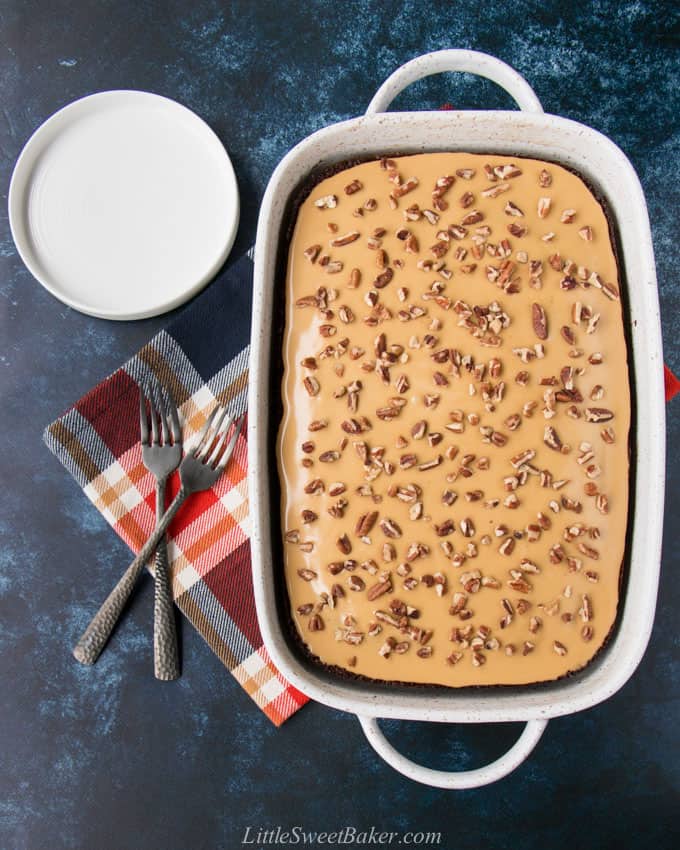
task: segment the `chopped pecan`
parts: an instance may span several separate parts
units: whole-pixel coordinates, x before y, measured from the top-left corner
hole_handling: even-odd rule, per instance
[[[436,534],[441,537],[447,536],[455,532],[455,524],[454,520],[450,518],[439,524],[435,524],[434,527]]]
[[[358,536],[362,537],[369,534],[378,518],[378,510],[364,514],[362,514],[357,521],[355,528],[355,532]]]
[[[392,592],[393,586],[389,575],[387,578],[378,582],[370,587],[367,592],[367,597],[369,601],[373,601],[386,593]],[[378,615],[376,611],[376,616]]]
[[[355,316],[351,308],[345,305],[341,305],[338,309],[338,317],[343,323],[347,324],[351,323],[355,320]]]
[[[538,201],[537,208],[538,217],[542,219],[546,218],[550,210],[551,204],[551,198],[547,197],[540,197]]]
[[[331,195],[324,196],[317,199],[314,202],[315,207],[322,209],[331,209],[337,207],[337,200],[338,200],[336,195],[330,194]]]
[[[500,545],[498,550],[501,555],[507,556],[511,555],[515,547],[515,539],[512,537],[506,537]]]
[[[387,268],[379,275],[374,280],[372,285],[377,289],[381,289],[385,287],[390,283],[393,278],[394,274],[393,270],[391,268]]]
[[[507,201],[503,211],[508,215],[516,217],[523,217],[524,215],[523,211],[515,204],[511,201]]]
[[[561,451],[563,444],[556,431],[551,425],[545,425],[543,440],[547,446],[556,451]]]
[[[334,450],[330,450],[324,452],[319,455],[319,462],[329,463],[337,461],[340,457],[340,452]]]
[[[610,421],[614,417],[614,413],[610,409],[591,407],[586,409],[585,418],[587,422],[591,422],[598,423]]]
[[[313,632],[320,631],[324,629],[324,622],[319,614],[315,614],[311,616],[308,622],[308,631]]]
[[[312,245],[303,252],[306,259],[308,259],[311,263],[315,263],[321,251],[322,247],[319,243]]]
[[[402,531],[398,524],[389,518],[385,517],[380,522],[380,528],[387,537],[395,539],[402,537]]]
[[[525,226],[514,222],[506,226],[510,234],[518,238],[521,238],[527,235],[529,229]]]
[[[415,189],[419,184],[417,177],[410,177],[392,190],[392,195],[396,198],[402,197]]]
[[[341,236],[333,238],[329,243],[331,247],[342,247],[350,244],[356,241],[360,237],[360,233],[357,231],[350,231],[345,234]]]
[[[297,575],[305,581],[309,582],[317,578],[317,573],[313,570],[305,568],[301,568],[297,570]]]
[[[426,471],[434,468],[440,465],[443,461],[442,455],[437,455],[436,457],[428,461],[423,462],[418,465],[419,471]]]
[[[317,478],[312,480],[305,485],[304,490],[305,494],[318,495],[324,493],[324,484],[322,480]]]
[[[469,226],[480,222],[484,219],[484,215],[481,211],[477,210],[472,210],[471,212],[465,215],[461,221],[461,225],[465,226]]]
[[[547,317],[544,307],[540,304],[534,302],[532,305],[532,321],[534,332],[539,339],[544,340],[548,337]]]
[[[565,656],[568,651],[566,646],[559,641],[555,640],[553,642],[553,649],[555,653],[561,656]]]
[[[346,555],[351,554],[352,548],[351,542],[347,534],[345,533],[336,540],[336,544],[341,553]]]
[[[566,342],[570,345],[574,345],[576,341],[576,337],[573,331],[569,326],[566,325],[561,327],[560,331],[561,335]]]

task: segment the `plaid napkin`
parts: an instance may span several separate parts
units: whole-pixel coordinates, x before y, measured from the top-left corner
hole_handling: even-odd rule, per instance
[[[116,372],[93,389],[44,431],[45,442],[83,489],[87,496],[134,552],[139,550],[155,526],[155,479],[142,464],[138,410],[138,382],[155,377],[169,389],[179,409],[184,428],[185,445],[189,443],[216,402],[226,405],[235,416],[246,410],[252,275],[252,258],[246,254],[204,292],[170,324]],[[252,585],[247,484],[247,434],[242,433],[227,471],[210,490],[192,496],[170,526],[168,552],[176,604],[259,707],[278,726],[308,700],[292,686],[277,671],[265,650],[257,622]],[[177,472],[168,484],[168,498],[172,500],[179,487]]]

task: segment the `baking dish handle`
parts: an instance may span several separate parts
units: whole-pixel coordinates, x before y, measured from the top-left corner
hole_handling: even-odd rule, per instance
[[[358,718],[369,743],[385,762],[403,775],[415,781],[429,786],[452,790],[470,789],[490,784],[506,776],[519,766],[530,754],[540,739],[547,725],[547,720],[529,720],[516,743],[496,761],[477,769],[455,772],[436,770],[419,765],[399,753],[387,740],[374,717],[359,716]]]
[[[447,49],[422,55],[404,64],[385,80],[372,99],[366,111],[367,116],[386,111],[393,100],[407,86],[420,79],[437,73],[454,71],[470,73],[484,77],[496,83],[508,92],[523,111],[538,113],[544,112],[542,106],[533,90],[524,78],[510,66],[493,56],[473,50]]]

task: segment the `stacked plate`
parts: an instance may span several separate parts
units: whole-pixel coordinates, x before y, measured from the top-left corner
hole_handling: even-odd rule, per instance
[[[213,277],[227,257],[235,238],[239,216],[239,197],[234,171],[227,153],[214,132],[189,109],[167,98],[141,91],[111,91],[92,95],[71,103],[47,120],[28,141],[16,164],[9,192],[9,222],[19,254],[31,272],[55,297],[78,310],[97,317],[120,320],[144,318],[168,311],[192,297]]]

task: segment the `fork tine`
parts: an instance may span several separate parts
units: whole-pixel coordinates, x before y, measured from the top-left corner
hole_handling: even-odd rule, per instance
[[[196,458],[204,446],[204,442],[209,429],[217,413],[220,409],[219,405],[216,405],[209,414],[199,435],[198,441],[192,453]]]
[[[201,462],[206,462],[208,456],[212,454],[212,448],[216,439],[219,435],[222,424],[228,412],[226,407],[221,407],[220,412],[213,424],[211,431],[211,435],[205,442],[200,453],[197,456]]]
[[[159,411],[163,445],[169,445],[169,431],[167,417],[167,413],[163,389],[160,384],[156,383],[154,387],[154,393],[158,410]]]
[[[153,390],[149,385],[146,392],[148,399],[150,408],[151,430],[152,437],[151,444],[155,446],[159,445],[158,413],[155,406]]]
[[[235,428],[223,454],[219,461],[216,468],[219,470],[223,470],[231,458],[237,441],[247,416],[244,413],[237,422]]]
[[[177,409],[174,400],[170,391],[166,389],[165,393],[166,405],[169,415],[171,431],[174,445],[182,442],[182,434],[179,421]]]
[[[139,391],[139,400],[140,422],[140,437],[142,445],[148,445],[149,441],[149,432],[146,408],[146,403],[144,391],[140,384]]]
[[[227,418],[226,425],[220,429],[216,435],[219,438],[209,453],[205,456],[204,461],[207,465],[211,466],[215,465],[219,458],[223,447],[229,435],[231,427],[234,422],[234,419],[230,414]]]

